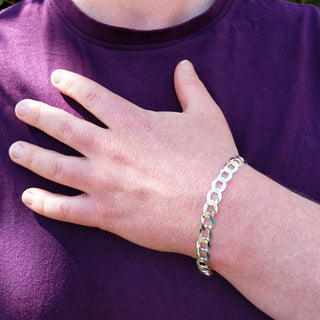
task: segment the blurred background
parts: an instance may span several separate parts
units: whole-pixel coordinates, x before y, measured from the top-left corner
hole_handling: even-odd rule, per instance
[[[287,1],[296,3],[307,4],[313,4],[320,7],[320,0],[284,0]],[[0,10],[1,10],[10,6],[22,0],[0,0]],[[267,1],[269,0],[265,0]]]
[[[286,0],[286,1],[295,3],[306,4],[313,4],[319,7],[320,7],[320,0]]]
[[[20,0],[16,1],[10,0],[0,0],[0,10],[5,8],[13,4],[14,4]]]

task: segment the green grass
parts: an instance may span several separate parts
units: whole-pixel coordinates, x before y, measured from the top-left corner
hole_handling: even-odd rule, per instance
[[[308,4],[312,4],[317,6],[320,7],[320,0],[284,0],[286,1],[295,3]]]

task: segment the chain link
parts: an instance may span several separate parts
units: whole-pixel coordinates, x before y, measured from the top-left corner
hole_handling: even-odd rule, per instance
[[[214,220],[215,215],[218,213],[218,205],[222,198],[222,193],[226,188],[228,180],[230,181],[234,173],[238,171],[239,167],[243,166],[245,164],[245,160],[241,156],[237,156],[232,158],[226,163],[224,167],[220,172],[217,178],[212,182],[211,189],[207,195],[207,201],[203,208],[203,213],[201,217],[201,225],[198,232],[197,251],[197,261],[196,263],[199,270],[204,274],[208,276],[212,275],[213,271],[209,263],[209,258],[210,240],[212,236],[212,230],[214,226],[215,221]]]

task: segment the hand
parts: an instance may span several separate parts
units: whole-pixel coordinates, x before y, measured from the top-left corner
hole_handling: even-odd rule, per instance
[[[158,250],[185,254],[195,257],[195,246],[202,208],[212,181],[229,158],[238,153],[224,116],[197,76],[190,62],[184,61],[177,65],[174,79],[176,92],[183,109],[182,113],[149,111],[142,109],[94,82],[76,74],[58,69],[52,75],[52,83],[61,92],[76,100],[106,125],[109,129],[105,129],[71,115],[64,111],[36,101],[24,100],[16,105],[16,114],[19,119],[39,129],[82,153],[83,157],[66,156],[25,142],[16,142],[10,147],[9,154],[13,161],[52,181],[84,191],[82,195],[72,197],[50,193],[44,190],[34,188],[26,190],[22,196],[22,200],[29,208],[42,215],[59,220],[103,229],[116,234],[140,245]]]

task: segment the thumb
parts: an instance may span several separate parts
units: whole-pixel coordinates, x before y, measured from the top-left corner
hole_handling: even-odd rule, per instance
[[[197,75],[195,70],[191,62],[187,60],[184,60],[177,65],[174,76],[174,83],[177,96],[184,112],[201,114],[209,112],[214,107],[218,107],[208,92],[204,85],[200,80]]]

